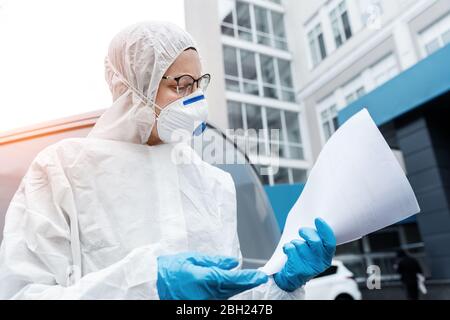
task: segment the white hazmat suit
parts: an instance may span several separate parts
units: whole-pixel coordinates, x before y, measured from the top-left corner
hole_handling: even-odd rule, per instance
[[[188,144],[181,148],[181,152],[173,153],[175,145],[169,144],[150,146],[146,144],[155,121],[153,110],[138,97],[142,94],[154,102],[160,80],[167,69],[184,50],[196,46],[189,34],[171,23],[147,22],[130,26],[118,34],[111,43],[107,57],[120,74],[113,72],[107,63],[105,75],[113,96],[113,104],[100,118],[87,138],[63,140],[41,151],[30,166],[8,208],[0,254],[0,299],[158,299],[157,284],[157,256],[192,251],[213,255],[236,256],[242,262],[236,223],[236,199],[234,183],[229,174],[200,160]],[[304,294],[303,287],[291,293],[279,289],[271,277],[267,283],[233,297],[235,299],[302,299]],[[188,163],[175,163],[174,153],[177,160],[193,157],[198,160]]]

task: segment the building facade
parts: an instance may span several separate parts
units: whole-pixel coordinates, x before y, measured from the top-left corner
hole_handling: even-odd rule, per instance
[[[448,117],[448,112],[444,110],[434,111],[429,102],[432,98],[428,93],[443,85],[441,105],[445,104],[448,85],[445,78],[440,78],[439,73],[450,69],[450,55],[441,51],[442,58],[435,56],[439,50],[444,51],[450,41],[450,1],[414,0],[393,1],[371,0],[336,0],[332,1],[296,1],[286,2],[287,12],[297,12],[300,19],[292,18],[292,23],[297,23],[296,30],[302,30],[303,39],[294,43],[299,47],[294,51],[303,53],[297,63],[300,88],[297,96],[307,120],[312,155],[314,160],[326,141],[343,121],[363,107],[367,107],[379,126],[389,144],[399,157],[421,205],[422,211],[417,217],[380,231],[353,243],[338,248],[339,257],[351,265],[362,276],[368,265],[379,265],[385,279],[395,279],[395,252],[399,249],[405,250],[420,260],[427,276],[437,279],[450,279],[450,255],[441,241],[446,242],[450,235],[450,212],[446,204],[450,199],[448,188],[448,155],[450,144],[447,131],[443,130],[438,119]],[[407,109],[408,103],[401,99],[411,97],[413,88],[410,82],[415,79],[417,83],[416,93],[423,92],[416,100],[414,108]],[[428,124],[422,132],[424,141],[420,150],[420,131],[413,131],[412,127],[421,121]],[[404,106],[404,110],[396,115],[389,116],[398,106]],[[431,198],[443,205],[430,204]],[[435,144],[443,144],[447,146],[440,149]],[[424,83],[433,84],[425,89]],[[417,116],[411,116],[415,112],[422,112]],[[420,106],[424,111],[415,111]]]
[[[264,129],[279,128],[281,136],[280,149],[280,169],[277,174],[260,177],[266,185],[305,183],[308,173],[325,143],[343,121],[359,109],[372,103],[372,97],[377,95],[380,106],[388,99],[392,104],[399,100],[399,90],[389,93],[389,89],[401,80],[406,84],[405,74],[420,79],[420,75],[407,71],[416,67],[426,73],[426,66],[437,61],[445,66],[445,56],[440,60],[434,57],[444,54],[450,39],[450,1],[443,0],[185,0],[186,28],[197,39],[205,67],[215,76],[208,95],[211,105],[211,122],[222,128]],[[403,249],[419,259],[427,275],[435,279],[450,279],[450,252],[439,245],[439,239],[450,240],[449,181],[446,161],[450,144],[445,126],[438,124],[439,112],[433,111],[433,115],[412,117],[417,106],[377,123],[407,173],[423,211],[418,216],[354,242],[338,248],[338,255],[362,280],[366,275],[367,266],[375,264],[381,267],[383,279],[398,279],[394,268],[396,251]],[[430,196],[424,184],[433,182],[424,178],[416,183],[417,160],[414,155],[410,121],[416,123],[416,128],[424,128],[424,136],[435,136],[435,141],[448,146],[439,154],[440,168],[439,174],[446,177]],[[374,105],[369,110],[373,117],[386,117],[391,111]],[[259,166],[270,166],[272,159],[268,157],[250,157]],[[439,208],[428,208],[429,197],[434,197],[443,203]],[[429,150],[434,143],[431,138],[423,148]],[[416,104],[423,106],[428,100]]]
[[[305,181],[313,159],[310,150],[306,118],[302,114],[300,105],[297,100],[297,93],[300,88],[296,85],[294,61],[294,54],[289,45],[290,41],[285,18],[287,8],[279,1],[273,0],[245,1],[223,0],[204,1],[200,0],[187,0],[185,4],[187,29],[197,41],[206,69],[214,76],[207,94],[211,106],[210,122],[220,128],[251,129],[267,131],[271,129],[280,129],[279,157],[273,157],[270,151],[271,135],[258,135],[258,148],[250,151],[249,156],[253,163],[268,170],[269,175],[261,175],[262,182],[269,185],[301,183]]]

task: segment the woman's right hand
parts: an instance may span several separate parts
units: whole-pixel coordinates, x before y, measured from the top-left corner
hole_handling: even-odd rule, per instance
[[[158,269],[157,288],[160,299],[165,300],[195,300],[218,299],[227,299],[235,295],[258,286],[268,281],[268,277],[265,273],[255,270],[230,270],[238,266],[238,262],[235,258],[220,256],[209,256],[193,252],[162,256],[158,257]]]

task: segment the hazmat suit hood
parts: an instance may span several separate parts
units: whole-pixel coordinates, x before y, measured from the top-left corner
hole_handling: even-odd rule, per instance
[[[162,77],[170,66],[182,52],[191,47],[196,48],[195,40],[188,33],[173,23],[152,21],[138,23],[130,26],[118,33],[111,41],[105,63],[105,77],[112,94],[113,102],[110,108],[105,111],[89,134],[88,138],[99,138],[139,144],[147,144],[152,128],[155,123],[154,104],[158,89]]]

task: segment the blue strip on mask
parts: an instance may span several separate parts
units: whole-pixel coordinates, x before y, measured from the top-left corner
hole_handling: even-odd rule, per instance
[[[206,130],[207,126],[208,125],[204,122],[202,123],[194,130],[193,135],[195,136],[199,136]]]
[[[186,106],[190,104],[194,103],[198,101],[206,99],[204,95],[200,95],[195,97],[194,97],[187,100],[183,101],[183,105]]]

